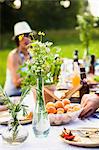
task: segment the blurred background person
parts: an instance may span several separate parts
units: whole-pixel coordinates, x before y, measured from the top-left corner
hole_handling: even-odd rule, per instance
[[[28,24],[27,22],[23,21],[21,22],[19,22],[14,25],[14,39],[16,43],[16,45],[17,47],[9,53],[7,61],[6,79],[5,83],[4,90],[7,94],[9,96],[20,96],[21,94],[21,87],[20,89],[22,79],[19,74],[18,71],[19,68],[26,60],[31,58],[31,56],[30,56],[28,51],[27,50],[27,46],[30,42],[31,40],[29,36],[29,35],[32,31],[32,30]]]

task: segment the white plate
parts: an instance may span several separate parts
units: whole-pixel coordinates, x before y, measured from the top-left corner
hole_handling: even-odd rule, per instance
[[[8,111],[3,111],[1,112],[0,113],[0,124],[3,125],[7,125],[9,120],[11,119],[11,118]],[[22,115],[20,118],[19,116],[20,124],[28,124],[32,122],[32,119],[24,119],[24,116],[22,119]]]
[[[76,133],[75,138],[76,136],[78,140],[76,141],[70,141],[65,139],[60,136],[61,138],[65,143],[77,146],[82,147],[99,147],[99,134],[95,137],[96,136],[89,137],[91,138],[80,136],[79,134],[77,135]],[[99,132],[99,128],[95,128],[98,130]],[[86,132],[86,129],[84,127],[83,132],[84,130],[84,128]],[[71,130],[72,133],[74,130]],[[92,129],[91,127],[91,129],[90,132]]]
[[[32,123],[32,118],[31,120],[29,119],[24,119],[26,120],[21,120],[19,121],[21,125],[24,125]],[[2,125],[8,125],[8,121],[4,121],[0,123]]]
[[[99,137],[98,140],[96,142],[91,140],[92,141],[86,141],[86,139],[84,137],[82,142],[77,142],[66,140],[63,138],[61,138],[62,140],[68,144],[69,144],[81,147],[99,147]]]

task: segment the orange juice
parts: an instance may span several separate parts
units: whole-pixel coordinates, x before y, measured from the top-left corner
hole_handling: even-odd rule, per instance
[[[73,87],[76,86],[78,86],[80,83],[80,72],[79,67],[77,62],[74,62],[74,70],[72,78],[72,83]]]
[[[74,76],[72,78],[72,83],[73,87],[76,86],[78,86],[80,83],[80,78],[79,74],[74,74]]]

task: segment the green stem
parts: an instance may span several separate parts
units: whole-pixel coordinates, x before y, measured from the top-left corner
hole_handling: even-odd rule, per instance
[[[39,76],[37,79],[37,100],[40,106],[42,107],[43,101],[43,84],[42,77]]]

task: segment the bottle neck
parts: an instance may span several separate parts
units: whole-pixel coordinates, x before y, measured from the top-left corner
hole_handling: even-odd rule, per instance
[[[79,74],[80,74],[80,72],[79,67],[77,62],[74,62],[74,73]]]
[[[74,58],[74,62],[78,62],[78,50],[75,50],[74,53],[74,57],[73,60]]]

